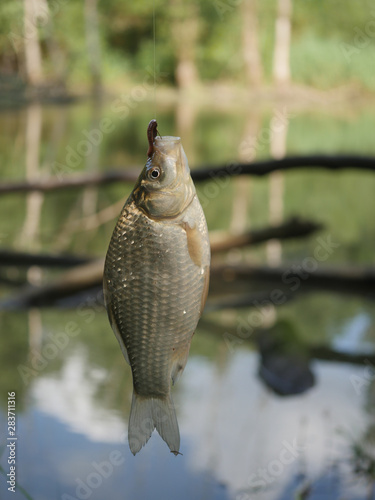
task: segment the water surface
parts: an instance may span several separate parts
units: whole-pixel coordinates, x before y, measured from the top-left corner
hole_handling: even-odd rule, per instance
[[[258,376],[260,360],[254,339],[264,331],[283,331],[292,345],[301,345],[305,352],[318,345],[343,353],[373,355],[375,314],[372,300],[359,294],[318,292],[301,294],[297,288],[286,303],[257,310],[261,319],[254,326],[250,309],[226,309],[205,314],[192,343],[191,354],[183,376],[173,390],[181,433],[181,456],[174,457],[156,432],[136,458],[130,453],[127,442],[127,426],[131,397],[131,376],[107,320],[103,307],[95,302],[96,291],[60,308],[0,312],[1,395],[1,498],[8,498],[4,475],[8,470],[5,436],[7,391],[17,392],[17,491],[10,499],[124,498],[129,499],[190,498],[278,500],[292,498],[303,490],[309,499],[370,499],[374,480],[374,368],[371,364],[312,359],[309,366],[315,378],[315,386],[302,394],[284,397],[275,394]],[[375,177],[372,173],[355,170],[334,173],[316,169],[283,173],[281,185],[270,178],[234,180],[212,191],[207,182],[198,186],[210,230],[242,230],[267,226],[295,214],[324,224],[324,229],[310,238],[231,252],[223,261],[276,265],[302,265],[305,258],[312,258],[321,238],[336,244],[325,260],[316,262],[318,270],[334,266],[370,266],[374,264],[375,231],[371,214],[375,212]],[[145,130],[150,117],[149,103],[140,103],[124,120],[111,110],[111,100],[100,107],[84,103],[68,107],[33,107],[0,113],[0,140],[1,176],[4,181],[28,179],[44,175],[65,175],[86,171],[143,166],[147,148]],[[192,168],[205,163],[221,165],[238,158],[244,161],[269,157],[276,147],[288,154],[337,153],[375,154],[372,132],[375,122],[371,109],[289,109],[278,139],[272,136],[272,117],[285,111],[283,104],[256,109],[166,108],[158,116],[161,133],[180,135]],[[17,194],[1,197],[0,246],[28,252],[64,252],[94,256],[104,256],[120,205],[132,189],[130,185],[120,184],[43,194]],[[8,280],[41,283],[58,274],[57,270],[6,268],[0,270]],[[233,337],[247,323],[255,332],[244,340]],[[17,293],[17,287],[2,283],[1,298]],[[109,131],[95,134],[105,117]],[[276,209],[270,208],[270,196],[280,199]],[[269,290],[269,285],[258,283],[251,288]],[[81,143],[92,137],[86,153]]]

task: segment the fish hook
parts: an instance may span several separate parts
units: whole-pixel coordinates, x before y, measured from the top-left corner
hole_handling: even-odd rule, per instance
[[[157,129],[158,124],[156,120],[152,119],[149,123],[147,130],[147,137],[149,145],[148,149],[147,154],[148,157],[152,156],[153,152],[153,143],[157,135],[161,136]]]

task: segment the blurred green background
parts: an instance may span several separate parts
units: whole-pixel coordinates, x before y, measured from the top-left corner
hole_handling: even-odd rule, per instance
[[[65,270],[4,264],[0,257],[0,431],[6,430],[7,391],[17,391],[18,467],[19,488],[12,498],[41,500],[81,498],[75,488],[94,471],[92,463],[107,460],[112,450],[120,450],[125,463],[93,490],[89,498],[101,500],[105,495],[115,499],[203,498],[244,500],[337,499],[369,500],[375,498],[374,369],[375,314],[373,296],[350,289],[294,291],[285,304],[256,308],[248,307],[206,311],[194,336],[186,372],[173,390],[181,432],[183,457],[170,457],[160,439],[155,435],[137,457],[131,456],[126,440],[132,386],[130,373],[111,330],[97,288],[51,308],[11,310],[7,301],[28,286],[41,286],[61,275]],[[3,184],[49,179],[62,181],[78,174],[86,175],[118,169],[140,170],[147,156],[146,126],[156,116],[161,134],[180,136],[192,170],[202,165],[220,165],[296,155],[359,155],[375,157],[375,68],[374,63],[375,9],[370,1],[273,0],[143,1],[114,0],[2,0],[0,7],[0,176]],[[314,236],[234,250],[214,259],[214,264],[238,264],[288,269],[315,255],[319,237],[337,244],[327,261],[319,262],[317,271],[372,271],[375,261],[375,175],[354,167],[336,172],[316,168],[277,172],[269,176],[232,178],[223,188],[210,181],[196,183],[211,234],[219,230],[229,235],[280,224],[295,215],[324,225]],[[44,192],[31,191],[0,195],[0,251],[61,254],[103,257],[121,207],[133,187],[129,182]],[[314,386],[302,394],[281,398],[259,378],[262,338],[283,341],[271,354],[284,356],[292,367],[302,359],[301,381],[310,371],[314,376]],[[268,294],[286,283],[251,281],[247,284],[227,282],[211,289],[210,301],[218,290],[224,297],[244,290],[251,294]],[[45,353],[72,321],[79,332],[47,360]],[[5,439],[0,442],[0,497],[9,498],[4,479],[8,469]],[[297,438],[304,448],[279,472],[280,453]],[[248,340],[236,337],[242,324],[254,330]],[[254,327],[249,319],[255,310],[262,313],[263,321]],[[35,369],[36,357],[44,356],[45,364]],[[262,470],[268,471],[270,479],[262,481]]]
[[[156,57],[157,67],[163,74],[163,84],[171,88],[195,85],[211,85],[220,83],[245,87],[254,83],[269,86],[275,81],[274,60],[275,47],[281,43],[275,30],[276,19],[291,23],[291,35],[289,44],[291,82],[321,90],[336,89],[341,86],[360,92],[368,93],[374,90],[373,53],[375,41],[375,17],[372,3],[368,0],[348,1],[344,7],[340,1],[287,1],[265,0],[261,1],[219,0],[193,2],[149,0],[134,2],[114,0],[18,0],[3,1],[0,7],[0,71],[2,84],[30,84],[62,86],[73,95],[85,94],[91,86],[102,85],[107,89],[121,89],[140,81],[144,76],[146,68],[154,69],[154,50],[153,13],[155,13]],[[188,65],[186,80],[182,76],[184,63]]]

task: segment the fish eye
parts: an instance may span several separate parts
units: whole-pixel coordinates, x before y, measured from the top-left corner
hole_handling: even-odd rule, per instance
[[[161,174],[161,172],[159,168],[158,167],[154,167],[148,172],[148,176],[151,180],[155,180],[159,178]]]

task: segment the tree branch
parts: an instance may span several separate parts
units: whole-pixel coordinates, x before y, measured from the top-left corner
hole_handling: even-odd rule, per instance
[[[35,191],[46,192],[74,188],[78,188],[95,185],[103,185],[118,182],[127,182],[134,183],[140,172],[134,169],[122,171],[110,171],[103,173],[92,173],[72,174],[60,176],[37,179],[31,182],[23,182],[23,181],[0,185],[0,194],[5,194]]]
[[[249,163],[241,163],[233,162],[221,167],[209,166],[203,166],[192,170],[192,176],[194,181],[212,180],[216,177],[229,177],[243,175],[263,176],[275,171],[283,171],[301,168],[309,169],[324,168],[329,170],[356,169],[375,171],[375,158],[353,155],[337,155],[333,156],[323,155],[312,155],[310,156],[298,156],[279,159],[271,159]],[[38,191],[46,192],[71,188],[78,188],[91,185],[102,185],[117,182],[135,182],[141,170],[133,167],[126,170],[114,170],[103,173],[75,174],[38,179],[32,182],[16,182],[0,185],[0,194],[7,194],[19,192]]]
[[[322,229],[322,225],[309,220],[304,221],[297,217],[294,217],[277,226],[272,226],[257,230],[253,230],[243,234],[237,235],[228,235],[217,237],[214,234],[210,233],[211,250],[212,253],[220,253],[235,248],[239,248],[250,245],[252,246],[272,239],[277,239],[282,240],[307,236],[318,230]]]
[[[18,252],[11,250],[0,249],[0,267],[7,266],[28,267],[33,266],[37,266],[49,268],[57,268],[72,267],[77,265],[81,265],[94,259],[88,257],[64,254],[60,255],[48,254],[35,254],[23,252]]]

